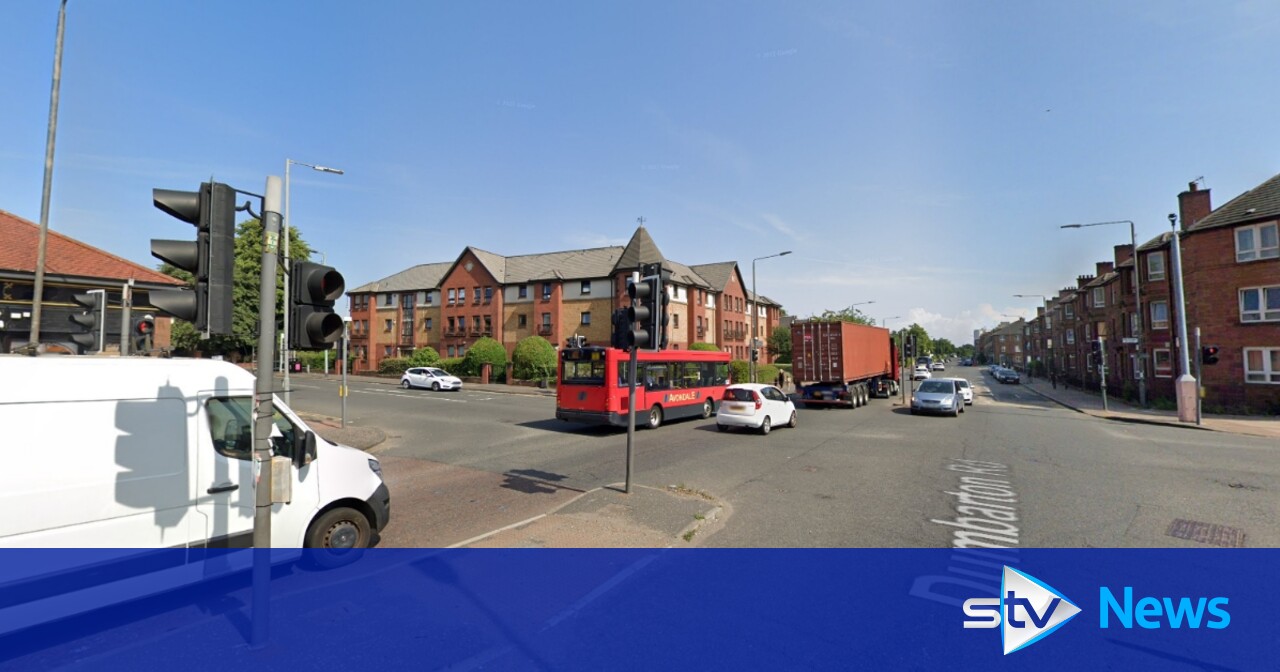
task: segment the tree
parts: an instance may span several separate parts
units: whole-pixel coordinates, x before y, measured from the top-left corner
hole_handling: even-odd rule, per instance
[[[504,378],[507,361],[506,349],[496,340],[490,337],[482,337],[468,349],[463,359],[463,369],[470,372],[474,375],[481,375],[482,365],[487,363],[493,367],[491,375],[493,380],[500,380]]]
[[[942,357],[949,358],[955,355],[956,349],[952,342],[945,338],[939,338],[933,341],[934,353],[935,354]]]
[[[790,363],[792,359],[792,345],[790,329],[782,326],[777,326],[770,333],[767,340],[767,347],[769,351],[774,354],[776,363]]]
[[[928,335],[927,331],[917,323],[913,323],[911,326],[899,332],[909,338],[914,334],[916,347],[916,356],[934,353],[934,349],[933,342]]]
[[[515,347],[512,358],[513,366],[513,373],[516,379],[523,380],[530,380],[548,377],[555,368],[556,360],[556,352],[554,346],[544,338],[538,335],[531,335],[520,340]]]
[[[198,350],[208,355],[236,355],[247,356],[255,351],[259,329],[260,284],[262,245],[262,225],[258,219],[249,219],[240,223],[236,229],[232,321],[232,334],[211,336],[208,340],[203,340],[192,324],[181,320],[175,321],[171,336],[171,344],[175,350],[190,352]],[[290,227],[290,254],[294,261],[306,261],[310,259],[310,246],[301,238],[296,227]],[[286,304],[283,293],[283,264],[277,266],[276,299],[276,329],[278,334],[282,326]],[[191,273],[162,262],[158,268],[160,272],[193,285],[194,279]]]
[[[430,346],[425,346],[420,348],[415,349],[410,358],[410,366],[419,367],[436,366],[440,360],[439,352]]]
[[[826,310],[816,319],[836,321],[836,320],[871,326],[876,326],[875,320],[853,307],[848,307],[838,311]]]

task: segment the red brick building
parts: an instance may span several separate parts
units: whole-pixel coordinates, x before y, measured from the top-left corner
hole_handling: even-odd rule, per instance
[[[609,344],[612,311],[629,305],[625,282],[640,265],[661,262],[672,274],[667,284],[670,349],[686,349],[695,342],[710,342],[740,358],[748,357],[749,310],[753,309],[735,261],[693,267],[665,258],[645,228],[639,227],[625,247],[609,247],[513,256],[505,256],[468,246],[454,261],[420,265],[350,291],[351,342],[355,372],[376,370],[383,359],[410,356],[416,348],[433,347],[444,357],[461,357],[481,337],[495,338],[511,353],[521,339],[537,334],[559,347],[573,336],[582,336],[591,344]],[[767,335],[780,322],[781,306],[761,296],[760,333]],[[773,359],[766,352],[763,361]]]

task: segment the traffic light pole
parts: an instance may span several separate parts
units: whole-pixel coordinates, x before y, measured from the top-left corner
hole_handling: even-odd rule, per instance
[[[1201,344],[1201,334],[1200,327],[1196,326],[1194,330],[1195,344],[1194,352],[1198,354],[1195,364],[1196,392],[1196,406],[1195,421],[1197,426],[1202,425],[1202,396],[1203,392],[1202,381],[1202,367],[1204,356]]]
[[[131,337],[131,307],[132,303],[131,296],[131,291],[133,283],[133,279],[129,279],[122,287],[122,314],[120,332],[120,356],[127,356],[130,354]]]
[[[263,233],[260,282],[258,356],[255,395],[254,432],[255,506],[253,537],[254,554],[251,647],[258,648],[264,646],[268,636],[270,563],[268,554],[271,546],[271,437],[274,413],[273,402],[273,350],[275,343],[276,278],[281,226],[281,182],[278,176],[268,176],[263,204]]]
[[[1099,351],[1099,370],[1101,382],[1100,384],[1103,407],[1104,411],[1109,411],[1106,376],[1107,371],[1106,362],[1106,353],[1105,338],[1098,337]]]
[[[632,487],[632,479],[634,463],[634,446],[636,403],[638,348],[638,344],[632,343],[630,347],[628,382],[629,389],[628,402],[628,417],[626,451],[626,460],[624,492],[630,495]],[[640,281],[640,273],[635,271],[632,275],[632,284],[637,286]]]

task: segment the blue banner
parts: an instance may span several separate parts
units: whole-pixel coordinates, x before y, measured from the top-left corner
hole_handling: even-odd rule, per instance
[[[354,558],[262,552],[272,571],[255,632],[253,551],[7,550],[0,554],[0,666],[9,669],[366,669],[878,669],[1159,669],[1276,670],[1280,665],[1280,621],[1269,607],[1280,600],[1280,550],[914,549],[454,550],[376,549]]]

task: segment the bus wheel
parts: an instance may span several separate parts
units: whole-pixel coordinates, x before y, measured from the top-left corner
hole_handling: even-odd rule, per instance
[[[663,418],[663,412],[660,406],[655,404],[650,410],[647,426],[650,429],[655,429],[661,426]]]
[[[703,405],[702,418],[707,419],[711,417],[714,412],[714,404],[711,399],[707,399]]]

